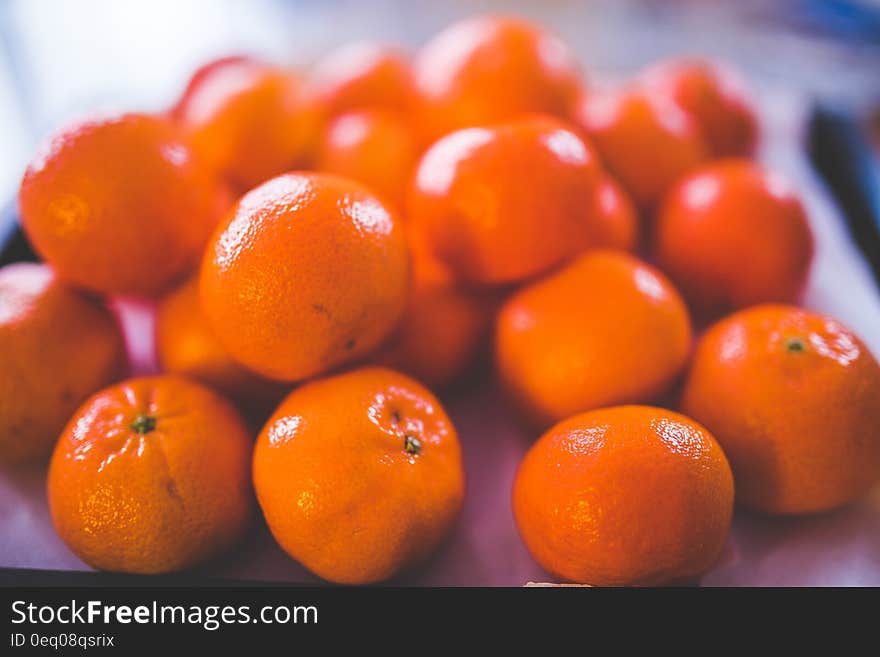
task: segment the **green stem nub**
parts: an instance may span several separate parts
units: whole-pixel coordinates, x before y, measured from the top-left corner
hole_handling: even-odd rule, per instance
[[[415,456],[419,455],[422,449],[422,444],[420,440],[414,436],[409,434],[405,436],[404,448],[407,453]]]
[[[789,337],[785,342],[786,351],[794,353],[798,353],[806,351],[806,343],[802,338],[798,337]]]
[[[144,435],[152,431],[156,428],[156,417],[142,414],[137,416],[133,423],[131,425],[132,430],[142,435]]]

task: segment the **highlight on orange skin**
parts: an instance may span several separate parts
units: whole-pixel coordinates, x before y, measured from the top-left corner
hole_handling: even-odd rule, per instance
[[[342,175],[362,182],[400,209],[404,207],[405,198],[409,183],[419,156],[419,148],[416,137],[408,118],[401,114],[382,110],[360,110],[340,114],[333,118],[325,128],[318,148],[315,166],[316,170]]]
[[[671,190],[656,218],[654,236],[654,253],[657,263],[679,286],[696,311],[705,316],[716,316],[726,311],[766,302],[796,302],[806,283],[814,251],[814,241],[804,208],[790,185],[779,175],[747,160],[732,159],[715,162],[694,171]]]
[[[590,248],[609,248],[632,252],[636,250],[640,241],[640,220],[638,212],[627,192],[608,174],[603,174],[594,194],[594,210],[589,216],[586,244]]]
[[[174,110],[174,115],[196,152],[217,173],[242,192],[274,176],[307,165],[313,156],[314,137],[319,125],[319,113],[303,91],[301,80],[292,72],[249,58],[237,58],[222,64],[206,67],[198,72]]]
[[[346,44],[327,54],[318,61],[307,78],[308,92],[325,116],[330,117],[353,110],[374,109],[407,112],[411,109],[413,98],[413,84],[408,56],[401,50],[391,45],[369,41],[360,41]]]
[[[687,308],[673,285],[655,268],[622,251],[596,250],[585,253],[555,273],[521,288],[508,298],[497,315],[495,329],[495,361],[500,380],[528,421],[542,428],[579,412],[610,405],[653,402],[670,389],[685,367],[691,344],[691,326]]]
[[[665,409],[642,406],[616,406],[577,415],[551,428],[534,444],[520,464],[513,487],[512,508],[521,537],[535,560],[562,582],[575,582],[599,586],[646,586],[691,583],[718,561],[730,529],[734,498],[734,482],[724,452],[707,429],[687,417]]]
[[[635,86],[594,92],[580,99],[573,116],[599,154],[605,166],[632,196],[641,209],[652,209],[677,180],[709,158],[709,151],[699,127],[694,119],[663,94],[653,93],[644,88]]]
[[[516,17],[495,15],[471,17],[449,26],[424,45],[413,61],[413,73],[418,99],[418,112],[424,133],[429,142],[454,130],[500,122],[528,113],[546,113],[562,117],[567,116],[581,86],[579,67],[573,54],[559,38],[538,26]]]
[[[476,285],[497,285],[515,282],[543,273],[572,256],[583,246],[585,230],[594,207],[590,201],[600,176],[599,166],[593,152],[567,124],[552,117],[535,115],[485,128],[471,128],[452,133],[437,141],[422,157],[416,170],[408,200],[407,219],[422,231],[433,253],[450,268],[458,279]]]
[[[738,503],[768,514],[801,514],[821,512],[840,507],[863,496],[880,478],[880,365],[862,340],[836,319],[791,306],[764,304],[736,312],[711,327],[699,341],[682,394],[681,408],[711,429],[730,459],[736,483]]]

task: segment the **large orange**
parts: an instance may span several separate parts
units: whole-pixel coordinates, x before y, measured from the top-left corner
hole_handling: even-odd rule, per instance
[[[530,449],[518,469],[513,490],[513,510],[521,536],[536,561],[560,580],[603,586],[675,584],[689,582],[712,567],[720,555],[730,528],[734,497],[733,480],[725,455],[710,433],[691,419],[664,409],[640,406],[623,406],[592,411],[571,418],[553,427]]]
[[[303,92],[301,81],[291,72],[248,58],[233,58],[220,65],[208,66],[197,72],[177,106],[174,115],[200,157],[239,191],[244,191],[274,176],[308,164],[318,123],[316,109]]]
[[[369,354],[389,335],[401,317],[406,303],[409,283],[407,243],[398,217],[365,187],[350,180],[326,174],[294,173],[274,178],[245,195],[218,228],[205,254],[200,285],[203,310],[222,345],[238,361],[266,377],[289,381],[310,377]]]
[[[728,66],[706,60],[682,58],[663,61],[648,68],[641,76],[643,82],[660,93],[666,93],[696,120],[713,155],[718,157],[750,156],[755,152],[759,134],[759,123],[750,95],[745,84],[737,73]]]
[[[308,383],[293,392],[281,405],[258,437],[253,460],[253,477],[258,500],[273,535],[285,551],[319,576],[336,583],[361,584],[385,580],[425,559],[449,531],[461,508],[464,492],[464,475],[456,431],[437,399],[419,383],[385,368],[367,368]]]
[[[520,289],[505,302],[497,316],[495,341],[496,363],[502,382],[529,419],[543,427],[579,412],[608,405],[654,401],[669,389],[683,369],[690,349],[691,329],[687,309],[677,291],[663,275],[650,266],[623,252],[599,250],[587,253],[554,274]]]
[[[271,410],[287,391],[287,387],[274,381],[270,381],[248,370],[233,359],[220,344],[202,311],[199,297],[198,276],[189,279],[161,299],[157,305],[155,327],[155,342],[157,359],[163,371],[188,377],[203,383],[238,401],[242,401],[255,410],[262,410],[264,406],[270,405],[265,411]]]
[[[88,400],[71,419],[56,445],[48,476],[48,501],[56,531],[69,548],[87,563],[98,569],[137,573],[161,573],[193,566],[227,549],[240,537],[250,518],[253,499],[249,474],[251,441],[242,419],[228,401],[204,387],[179,377],[165,376],[133,379],[101,391]]]
[[[401,114],[379,110],[361,110],[340,114],[330,121],[323,132],[317,151],[315,166],[317,170],[346,176],[366,184],[397,208],[402,209],[410,180],[419,156],[419,149],[414,132],[407,117]]]
[[[545,271],[574,255],[583,244],[585,228],[594,210],[592,200],[599,177],[599,166],[591,150],[566,124],[550,117],[534,116],[491,127],[460,130],[440,139],[423,155],[416,172],[408,204],[408,220],[416,224],[437,256],[451,267],[457,277],[476,284],[501,284],[522,280]]]
[[[78,285],[98,292],[140,295],[155,295],[196,263],[224,208],[225,196],[170,123],[163,118],[134,114],[90,119],[71,124],[48,139],[33,158],[24,175],[19,196],[22,225],[34,248],[55,268],[60,276]]]
[[[421,122],[426,138],[435,139],[456,129],[484,125],[511,119],[526,113],[545,113],[561,116],[567,115],[580,89],[579,68],[573,55],[565,44],[554,35],[522,19],[504,16],[478,16],[449,26],[427,43],[416,56],[413,66]]]
[[[651,209],[659,202],[666,191],[682,176],[708,159],[709,153],[700,129],[695,120],[664,94],[653,93],[641,88],[633,87],[593,93],[577,104],[575,119],[584,130],[609,170],[643,209]]]
[[[0,268],[0,462],[15,463],[49,457],[52,447],[68,418],[88,396],[122,376],[126,366],[125,345],[117,323],[111,313],[96,300],[85,296],[63,285],[48,266],[33,264],[17,264]]]
[[[841,323],[828,317],[789,306],[762,305],[737,312],[716,324],[700,339],[682,397],[682,409],[711,429],[729,457],[736,481],[738,501],[752,508],[775,514],[811,513],[836,508],[859,497],[880,480],[880,366],[863,342]]]
[[[814,250],[813,239],[803,206],[791,187],[778,175],[747,160],[731,159],[716,162],[698,169],[677,184],[663,204],[655,225],[654,252],[658,263],[681,288],[686,297],[701,314],[711,315],[764,302],[792,302],[798,299],[806,282]]]

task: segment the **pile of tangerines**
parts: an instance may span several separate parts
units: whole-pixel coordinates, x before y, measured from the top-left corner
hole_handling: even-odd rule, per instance
[[[289,555],[326,580],[347,583],[381,582],[424,561],[450,531],[466,494],[457,432],[434,393],[461,378],[491,340],[496,374],[520,416],[540,437],[525,457],[514,482],[511,506],[524,543],[539,564],[560,580],[602,585],[675,583],[693,580],[715,563],[729,532],[734,501],[772,515],[828,511],[862,496],[880,477],[880,367],[860,339],[836,320],[797,308],[815,249],[804,207],[784,180],[752,160],[760,134],[756,113],[736,74],[714,63],[679,60],[659,64],[610,89],[587,87],[567,46],[541,28],[516,18],[489,16],[458,22],[432,39],[412,58],[381,44],[343,46],[302,76],[248,57],[227,57],[200,68],[169,112],[94,117],[69,125],[46,141],[25,171],[19,195],[22,227],[45,264],[17,264],[0,270],[0,457],[10,464],[50,457],[47,498],[59,537],[84,561],[100,569],[150,574],[191,567],[234,545],[249,524],[255,495],[272,535]],[[163,375],[126,380],[125,341],[104,302],[115,295],[158,298],[155,343]],[[255,445],[246,417],[258,417],[266,409]]]

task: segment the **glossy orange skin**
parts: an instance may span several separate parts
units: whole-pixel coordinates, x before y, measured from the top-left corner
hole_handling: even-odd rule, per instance
[[[465,481],[456,431],[437,399],[426,389],[408,377],[384,368],[366,368],[308,383],[291,393],[265,426],[256,443],[253,461],[253,478],[258,500],[273,536],[289,555],[323,579],[344,584],[363,584],[385,580],[426,559],[450,530],[463,503]],[[417,455],[405,449],[407,434],[420,441]]]
[[[323,113],[330,116],[354,110],[367,109],[380,109],[404,112],[411,108],[413,100],[413,83],[408,57],[400,50],[390,45],[368,41],[360,41],[344,45],[329,53],[317,62],[308,80],[309,90]]]
[[[243,421],[230,403],[205,387],[179,377],[161,376],[132,379],[101,391],[88,400],[71,419],[58,441],[50,466],[47,485],[49,507],[56,530],[68,547],[89,565],[102,570],[148,574],[180,570],[197,564],[228,549],[244,532],[252,513],[252,492],[249,474],[251,441]],[[133,426],[141,415],[155,419],[152,429],[141,433]]]
[[[707,429],[685,416],[664,409],[642,406],[619,406],[592,411],[571,418],[553,427],[531,448],[520,465],[513,487],[513,510],[519,532],[535,560],[559,580],[602,586],[647,586],[690,582],[704,573],[718,560],[730,529],[734,497],[733,477],[723,451]]]
[[[711,429],[729,457],[736,481],[738,503],[770,514],[798,514],[818,512],[839,507],[864,495],[880,478],[880,367],[863,342],[837,320],[789,306],[768,304],[742,310],[717,323],[700,340],[682,395],[681,408]]]
[[[408,299],[409,271],[406,239],[398,216],[361,184],[328,174],[292,173],[272,179],[243,196],[214,235],[205,254],[200,280],[201,305],[217,338],[233,358],[265,377],[285,381],[301,380],[368,355],[391,333],[402,315]]]
[[[626,189],[641,208],[650,210],[659,202],[666,191],[681,177],[708,159],[709,152],[699,128],[695,121],[676,104],[661,94],[651,93],[644,89],[634,87],[590,94],[578,103],[574,117],[598,152],[609,171]]]
[[[0,463],[18,463],[47,459],[58,436],[70,416],[89,395],[121,377],[127,367],[125,344],[116,320],[108,310],[97,301],[63,285],[47,265],[15,264],[0,268]]]
[[[22,225],[34,249],[53,266],[61,277],[92,292],[156,296],[196,263],[224,208],[222,190],[182,140],[179,133],[165,118],[130,114],[79,121],[57,132],[42,145],[25,172],[19,192],[19,205]]]
[[[175,115],[196,153],[217,173],[242,192],[274,176],[307,165],[312,155],[313,142],[319,121],[316,109],[304,94],[301,81],[292,73],[251,59],[241,58],[203,71],[187,91],[176,108]]]
[[[156,307],[155,334],[156,353],[159,364],[164,372],[185,376],[200,382],[235,400],[245,402],[250,407],[260,407],[264,404],[271,404],[273,408],[288,391],[286,386],[263,378],[247,369],[234,360],[222,346],[215,335],[201,309],[198,280],[196,276],[189,279],[161,299]]]
[[[362,182],[399,209],[403,209],[408,186],[420,154],[416,136],[407,118],[397,113],[379,110],[360,110],[337,115],[326,127],[318,148],[315,166],[316,170],[342,175]]]
[[[183,91],[168,111],[169,117],[173,120],[179,120],[191,101],[191,97],[198,93],[202,84],[208,81],[222,69],[227,68],[247,67],[260,65],[259,60],[247,55],[238,54],[219,57],[209,61],[198,67],[189,78]]]
[[[515,282],[544,272],[575,254],[583,243],[584,229],[593,211],[591,199],[599,178],[599,167],[591,150],[566,124],[550,117],[534,116],[487,128],[473,128],[455,132],[436,142],[423,156],[416,171],[408,202],[408,221],[417,224],[437,257],[447,264],[458,278],[473,284],[494,285]]]
[[[684,58],[664,61],[652,66],[641,75],[642,81],[658,92],[667,94],[696,120],[713,156],[718,157],[751,157],[754,153],[759,139],[759,121],[747,88],[738,74],[727,66],[705,60]]]
[[[418,111],[425,136],[431,141],[456,129],[487,125],[508,120],[527,113],[545,113],[566,117],[580,90],[579,68],[573,55],[560,39],[539,27],[518,18],[488,15],[471,18],[451,25],[437,35],[420,50],[412,64],[418,102]]]
[[[495,337],[496,364],[501,381],[526,416],[541,428],[579,412],[610,405],[653,401],[670,388],[684,367],[690,350],[691,328],[687,309],[673,285],[653,267],[621,251],[595,250],[581,256],[558,272],[520,289],[505,302],[496,318]]]
[[[636,250],[640,241],[640,221],[638,211],[628,194],[609,174],[603,174],[595,191],[593,212],[588,215],[586,242],[589,248],[602,248],[617,249],[631,252]]]
[[[659,265],[681,288],[686,297],[701,314],[712,315],[764,302],[792,302],[798,299],[806,282],[814,251],[814,242],[804,209],[797,197],[784,181],[775,174],[747,160],[732,159],[714,163],[695,171],[676,186],[665,201],[657,218],[655,227],[654,254]]]

